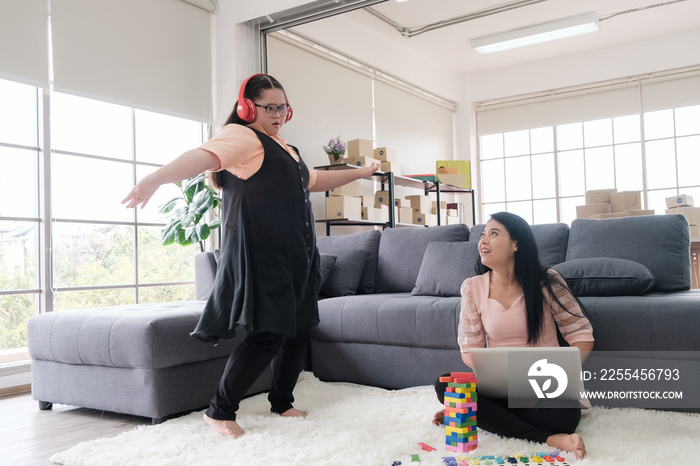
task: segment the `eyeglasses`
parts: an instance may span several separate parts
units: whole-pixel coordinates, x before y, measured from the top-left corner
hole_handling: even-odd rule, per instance
[[[289,104],[285,103],[280,105],[274,104],[269,104],[264,106],[262,105],[255,104],[256,107],[264,108],[267,115],[273,117],[279,112],[280,116],[286,116],[290,108]]]

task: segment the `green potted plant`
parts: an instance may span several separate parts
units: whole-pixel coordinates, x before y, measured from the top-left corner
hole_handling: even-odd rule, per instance
[[[325,151],[328,156],[331,165],[339,164],[343,163],[343,158],[346,152],[346,144],[341,141],[340,136],[336,138],[331,138],[328,144],[323,146],[323,150]]]
[[[168,214],[168,223],[161,231],[161,245],[177,244],[185,246],[199,242],[200,250],[204,252],[204,241],[210,236],[211,231],[221,226],[220,210],[221,200],[210,186],[205,183],[205,174],[200,174],[190,179],[174,183],[180,188],[182,195],[174,198],[159,207],[158,212]],[[211,211],[215,217],[213,221],[208,222],[205,215]]]

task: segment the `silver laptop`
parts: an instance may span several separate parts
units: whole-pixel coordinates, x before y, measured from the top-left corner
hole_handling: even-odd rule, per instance
[[[512,400],[528,400],[529,404],[547,402],[553,407],[559,401],[569,406],[572,400],[579,400],[584,389],[581,377],[582,368],[579,349],[575,347],[509,347],[505,348],[476,348],[470,350],[474,373],[477,378],[477,389],[479,394],[492,398],[508,399],[510,407],[518,407],[512,405]]]

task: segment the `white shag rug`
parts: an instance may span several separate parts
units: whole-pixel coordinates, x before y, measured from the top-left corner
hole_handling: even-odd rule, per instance
[[[441,407],[431,386],[392,391],[351,384],[321,382],[310,373],[302,373],[295,392],[295,407],[308,411],[308,418],[284,418],[270,413],[266,393],[243,400],[238,415],[238,422],[247,433],[238,439],[220,436],[203,422],[201,411],[154,426],[142,426],[114,437],[84,442],[49,458],[54,463],[78,466],[138,465],[161,466],[206,465],[248,466],[259,465],[334,465],[389,466],[397,460],[404,466],[412,464],[412,455],[419,454],[420,465],[442,466],[444,456],[463,456],[444,449],[445,428],[431,425],[432,415]],[[569,463],[578,466],[639,465],[674,465],[683,458],[693,463],[700,452],[700,415],[635,409],[612,409],[592,408],[584,412],[578,431],[584,438],[588,452],[587,459],[576,461],[571,454],[563,455]],[[478,449],[468,455],[511,455],[553,451],[547,445],[500,437],[480,430]],[[422,451],[419,441],[437,448],[432,452]]]

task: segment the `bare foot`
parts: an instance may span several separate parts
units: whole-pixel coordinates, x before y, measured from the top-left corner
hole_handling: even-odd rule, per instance
[[[554,447],[567,452],[571,452],[575,453],[577,459],[583,459],[586,453],[584,442],[582,438],[579,434],[574,433],[569,435],[565,434],[556,434],[547,438],[547,445]]]
[[[289,417],[301,417],[305,418],[307,415],[307,413],[303,411],[293,408],[291,408],[286,411],[280,414],[280,416]]]
[[[434,415],[432,422],[433,425],[444,425],[444,410],[437,411]]]
[[[204,412],[203,417],[204,421],[217,432],[222,435],[231,436],[235,438],[239,438],[245,433],[235,421],[227,420],[216,420],[211,418]]]

